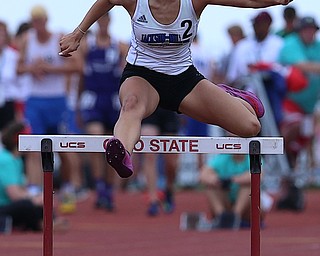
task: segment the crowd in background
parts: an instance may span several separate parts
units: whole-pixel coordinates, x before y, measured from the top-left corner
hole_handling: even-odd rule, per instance
[[[48,29],[49,18],[43,6],[35,6],[31,11],[29,20],[21,24],[13,36],[8,33],[6,21],[0,21],[0,132],[2,141],[0,152],[0,216],[6,223],[11,220],[15,227],[25,230],[41,230],[42,172],[40,155],[36,153],[21,154],[17,149],[17,135],[22,133],[35,134],[87,134],[98,135],[111,134],[120,109],[118,98],[119,81],[129,44],[113,39],[107,30],[110,20],[108,13],[99,19],[97,30],[89,31],[82,42],[79,51],[69,58],[58,56],[60,33]],[[285,191],[278,200],[278,207],[296,210],[303,210],[301,195],[292,198],[289,194],[292,189],[298,190],[294,174],[304,160],[303,171],[309,178],[308,185],[315,182],[309,174],[319,166],[318,148],[320,144],[320,43],[316,36],[320,28],[314,17],[300,17],[295,7],[285,7],[283,13],[283,28],[272,28],[273,19],[267,11],[257,12],[252,21],[253,35],[246,35],[239,24],[228,26],[227,31],[233,46],[229,53],[218,60],[211,60],[201,47],[201,35],[192,43],[192,55],[196,68],[208,79],[216,83],[225,83],[235,87],[260,93],[251,83],[252,79],[258,77],[266,94],[271,114],[264,122],[272,125],[285,140],[286,157],[289,167],[282,185]],[[102,153],[83,154],[63,153],[56,157],[60,160],[55,166],[55,185],[59,199],[58,215],[75,211],[77,201],[84,200],[92,190],[96,198],[94,207],[112,212],[116,206],[114,194],[120,192],[128,192],[134,189],[146,193],[148,202],[146,212],[148,216],[158,216],[161,206],[167,214],[175,210],[174,193],[178,186],[177,176],[184,176],[182,156],[147,154],[135,156],[135,176],[128,180],[119,178],[106,164]],[[250,176],[247,157],[217,156],[199,155],[194,161],[195,175],[190,185],[205,188],[210,216],[213,220],[210,227],[238,228],[251,220],[248,216]],[[145,120],[142,127],[142,135],[226,136],[226,132],[217,127],[205,125],[181,115],[164,112],[160,108],[155,114]],[[279,134],[271,134],[262,130],[261,136],[274,136]],[[66,225],[56,217],[57,227]],[[21,211],[29,213],[21,216]]]

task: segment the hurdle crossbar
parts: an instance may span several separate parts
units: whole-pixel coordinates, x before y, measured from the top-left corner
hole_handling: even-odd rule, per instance
[[[256,137],[250,138],[228,137],[190,137],[168,136],[142,136],[135,146],[134,151],[136,153],[202,153],[225,154],[249,154],[249,145],[250,141],[258,141],[261,145],[261,154],[283,154],[283,137]],[[19,151],[41,151],[41,139],[52,139],[52,152],[104,152],[107,141],[113,136],[80,135],[19,135]]]
[[[251,188],[251,256],[260,256],[260,208],[261,154],[283,154],[284,150],[284,142],[282,137],[255,137],[251,138],[229,137],[194,137],[150,136],[141,136],[139,142],[135,145],[134,152],[141,153],[201,153],[224,154],[249,154],[250,158]],[[26,152],[41,152],[42,164],[44,175],[44,220],[43,253],[44,256],[53,256],[53,169],[53,152],[104,152],[107,141],[113,136],[77,135],[19,135],[19,151]]]

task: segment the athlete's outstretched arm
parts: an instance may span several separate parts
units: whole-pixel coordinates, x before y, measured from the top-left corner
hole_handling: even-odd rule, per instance
[[[200,17],[201,14],[204,9],[207,5],[217,5],[234,7],[251,8],[263,8],[278,5],[286,5],[293,1],[294,0],[193,0],[193,2],[194,8],[198,17]]]
[[[95,22],[104,14],[110,10],[116,5],[111,2],[115,2],[117,1],[109,0],[97,0],[91,7],[88,11],[79,25],[74,31],[64,36],[60,41],[60,47],[61,49],[59,55],[66,57],[67,57],[71,56],[70,52],[73,52],[77,50],[80,44],[81,39],[94,22]]]
[[[250,8],[260,8],[272,6],[277,5],[286,5],[293,1],[294,0],[203,0],[205,1],[199,0],[208,4],[222,5],[227,6],[241,7]]]

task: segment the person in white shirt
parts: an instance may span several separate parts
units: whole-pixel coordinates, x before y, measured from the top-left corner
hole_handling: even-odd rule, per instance
[[[240,41],[238,43],[235,47],[229,63],[229,66],[227,72],[227,81],[230,83],[235,83],[237,79],[240,79],[250,74],[250,66],[260,62],[269,63],[274,63],[278,60],[279,53],[283,45],[283,39],[279,36],[272,34],[270,30],[272,23],[272,18],[268,12],[264,11],[257,14],[252,20],[252,24],[254,32],[253,36],[248,36]]]
[[[24,76],[24,82],[29,89],[28,97],[25,104],[25,116],[27,121],[30,125],[32,134],[61,134],[65,115],[67,111],[67,104],[66,75],[81,72],[81,66],[77,60],[76,56],[68,59],[62,58],[57,54],[59,47],[59,41],[62,37],[62,33],[51,32],[48,28],[48,14],[46,10],[43,6],[37,5],[31,9],[30,15],[32,27],[22,39],[19,59],[17,69],[18,74]],[[29,181],[32,188],[37,194],[41,189],[42,183],[41,166],[39,154],[34,153],[29,153],[26,162],[26,168]],[[64,164],[73,164],[68,159],[68,153],[60,154],[61,159]]]

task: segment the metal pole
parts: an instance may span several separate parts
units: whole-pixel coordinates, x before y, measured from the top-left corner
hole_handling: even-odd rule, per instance
[[[261,159],[260,150],[261,146],[259,141],[251,141],[249,144],[250,166],[251,180],[251,256],[260,256],[260,214],[261,216],[260,207],[260,199],[261,167]]]
[[[44,192],[43,221],[43,256],[53,256],[53,177],[54,163],[52,147],[52,140],[46,138],[41,140],[41,152],[42,166],[44,174]]]

